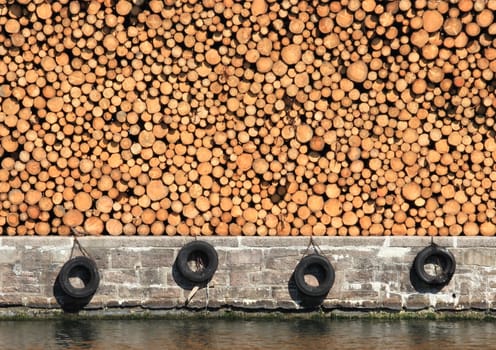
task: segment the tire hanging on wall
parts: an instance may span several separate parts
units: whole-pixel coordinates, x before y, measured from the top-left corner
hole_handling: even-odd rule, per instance
[[[177,268],[179,272],[184,278],[193,283],[200,284],[205,283],[212,279],[218,267],[218,256],[214,247],[210,244],[204,241],[193,241],[186,244],[180,251],[177,258]],[[190,265],[192,263],[196,263],[196,269],[192,269]]]
[[[309,297],[322,297],[326,296],[332,287],[335,277],[334,268],[326,257],[319,254],[311,254],[302,258],[296,267],[294,273],[294,278],[296,286],[301,293]],[[310,269],[318,269],[322,275],[318,286],[312,286],[305,281],[305,276]]]
[[[74,299],[84,299],[93,295],[98,288],[100,280],[99,273],[95,262],[91,259],[85,256],[78,256],[71,259],[64,264],[59,273],[59,283],[63,292]],[[85,285],[81,288],[73,286],[70,279],[75,277],[79,278]]]
[[[418,278],[428,285],[439,286],[449,283],[456,269],[456,261],[452,253],[445,248],[434,244],[427,247],[418,253],[414,261],[413,267],[414,271]],[[434,262],[442,268],[441,272],[434,275],[427,273],[425,269],[425,265]]]

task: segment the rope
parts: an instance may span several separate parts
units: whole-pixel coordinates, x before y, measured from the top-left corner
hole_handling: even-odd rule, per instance
[[[82,237],[86,235],[87,235],[87,233],[80,231],[76,230],[75,228],[71,227],[71,230],[73,234],[73,245],[71,251],[70,260],[74,257],[75,250],[77,246],[77,248],[83,256],[85,256],[91,259],[92,260],[94,260],[88,252],[80,243],[77,238],[78,237]]]
[[[205,311],[208,311],[209,295],[209,285],[207,282],[206,289],[206,296]]]
[[[320,255],[324,255],[322,254],[322,250],[316,242],[314,241],[313,236],[310,236],[310,240],[304,253],[300,260],[301,261],[305,256],[309,255],[310,247],[312,247],[314,254]]]
[[[309,243],[303,255],[304,256],[308,255],[309,249],[310,251],[310,246],[312,246],[314,253],[319,255],[323,255],[321,249],[315,241],[314,240],[312,235],[310,238],[310,239]]]
[[[441,264],[441,260],[440,260],[439,256],[435,256],[434,269],[435,276],[439,276],[444,274],[444,270]],[[431,246],[437,247],[437,245],[434,241],[434,236],[431,236]],[[439,269],[441,269],[441,272],[439,272]]]

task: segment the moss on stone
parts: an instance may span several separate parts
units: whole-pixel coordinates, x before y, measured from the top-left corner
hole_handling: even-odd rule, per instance
[[[107,320],[117,319],[124,320],[169,319],[231,319],[254,320],[280,320],[303,319],[313,320],[330,319],[338,320],[343,319],[405,320],[472,320],[495,321],[496,313],[476,310],[466,311],[440,311],[432,310],[410,311],[389,311],[339,310],[325,311],[321,309],[296,311],[280,310],[271,311],[267,310],[219,309],[213,310],[169,309],[165,310],[135,309],[118,309],[84,310],[76,314],[65,313],[57,309],[46,310],[42,309],[16,308],[0,309],[0,320],[14,320],[19,321],[56,319],[79,320],[84,319]]]

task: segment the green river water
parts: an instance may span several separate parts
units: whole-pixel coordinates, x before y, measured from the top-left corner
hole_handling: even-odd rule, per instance
[[[471,349],[496,349],[496,322],[484,321],[380,320],[370,319],[339,320],[329,319],[307,320],[298,319],[290,320],[187,319],[141,320],[80,320],[63,319],[59,320],[17,321],[0,321],[0,350],[69,349],[144,349],[148,350],[163,349],[183,349],[187,350],[208,349],[231,349],[235,350],[252,349],[274,350],[309,349],[434,349],[438,350]]]

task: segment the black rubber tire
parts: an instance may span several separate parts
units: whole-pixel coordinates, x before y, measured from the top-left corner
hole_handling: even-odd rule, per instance
[[[436,245],[432,245],[425,248],[418,253],[414,261],[413,269],[418,278],[428,285],[437,286],[448,284],[456,270],[456,261],[451,252],[444,248]],[[425,265],[430,261],[435,260],[442,269],[441,273],[434,276],[425,271]]]
[[[59,283],[62,290],[65,294],[75,299],[84,299],[93,295],[98,288],[100,280],[99,273],[95,262],[90,258],[83,256],[79,256],[69,260],[64,264],[59,273]],[[76,275],[84,282],[84,287],[80,288],[75,287],[70,283],[70,278]]]
[[[313,254],[303,257],[296,267],[294,273],[294,278],[296,286],[301,293],[309,297],[322,297],[326,296],[332,287],[335,277],[334,268],[326,257],[318,254]],[[318,286],[312,286],[306,283],[305,278],[304,278],[309,268],[315,268],[315,267],[319,268],[323,274]]]
[[[177,257],[176,265],[179,272],[184,278],[193,283],[207,283],[214,275],[218,266],[218,256],[214,247],[210,244],[204,241],[193,241],[186,244],[180,251]],[[199,270],[195,271],[190,268],[188,262],[192,260],[195,256],[200,258],[202,262],[203,268]]]

